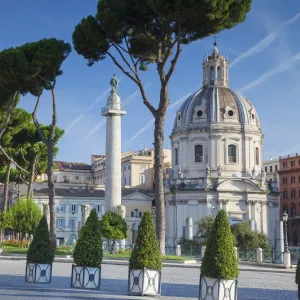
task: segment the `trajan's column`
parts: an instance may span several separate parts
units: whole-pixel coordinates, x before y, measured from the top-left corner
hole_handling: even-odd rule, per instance
[[[121,105],[120,98],[117,93],[118,84],[119,82],[114,74],[110,82],[111,87],[111,91],[109,96],[107,100],[106,106],[102,110],[102,116],[106,116],[106,156],[105,179],[105,212],[120,210],[120,212],[125,218],[125,210],[124,213],[121,204],[121,117],[127,113],[121,109]]]

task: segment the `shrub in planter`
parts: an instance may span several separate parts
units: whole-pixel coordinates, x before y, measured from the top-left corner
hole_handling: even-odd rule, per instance
[[[73,256],[76,265],[72,265],[72,273],[71,286],[77,288],[100,288],[101,272],[101,265],[103,256],[102,247],[102,239],[100,231],[100,227],[98,218],[97,213],[95,209],[93,209],[90,214],[85,224],[80,231],[78,240],[76,244]]]
[[[138,231],[137,240],[131,255],[129,262],[129,268],[128,291],[129,295],[160,295],[161,285],[161,271],[162,265],[161,256],[153,222],[152,215],[149,211],[146,211],[143,216]]]
[[[296,271],[295,281],[298,286],[298,300],[300,300],[300,258],[299,256],[298,261]]]
[[[27,254],[27,259],[25,280],[26,282],[43,283],[50,283],[52,276],[52,265],[54,258],[54,250],[52,249],[49,231],[46,217],[44,215],[41,219],[33,237],[33,239],[29,247]]]
[[[238,267],[238,263],[234,247],[233,240],[227,215],[224,210],[220,210],[216,218],[209,238],[207,243],[207,247],[205,253],[202,263],[201,268],[199,295],[199,300],[222,299],[237,299],[237,287]]]

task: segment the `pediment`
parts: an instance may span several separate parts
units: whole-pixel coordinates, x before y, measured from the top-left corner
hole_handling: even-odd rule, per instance
[[[151,197],[144,194],[136,191],[137,192],[133,192],[129,194],[122,196],[122,201],[125,200],[148,200],[152,201],[153,199]]]
[[[244,191],[251,192],[261,192],[261,188],[256,184],[250,180],[246,179],[238,178],[234,179],[229,179],[222,182],[221,182],[217,188],[218,191],[223,191],[242,192],[246,192]]]

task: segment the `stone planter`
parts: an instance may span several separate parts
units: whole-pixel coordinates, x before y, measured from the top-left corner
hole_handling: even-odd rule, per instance
[[[101,266],[97,268],[98,267],[89,267],[74,265],[73,263],[72,267],[71,286],[71,287],[75,288],[92,289],[100,289],[101,273]]]
[[[32,263],[26,262],[26,267],[25,282],[32,283],[51,283],[52,275],[52,264],[42,264]]]
[[[227,280],[217,279],[206,277],[204,277],[200,276],[199,295],[199,300],[237,300],[237,280]]]
[[[154,270],[143,268],[145,269],[129,269],[128,284],[128,295],[160,295],[161,291],[161,271]]]

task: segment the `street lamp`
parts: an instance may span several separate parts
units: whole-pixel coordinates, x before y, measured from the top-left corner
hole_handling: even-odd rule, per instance
[[[284,248],[284,252],[289,252],[288,247],[287,231],[287,227],[288,215],[286,212],[285,210],[282,216],[283,221],[284,223],[285,233]]]

